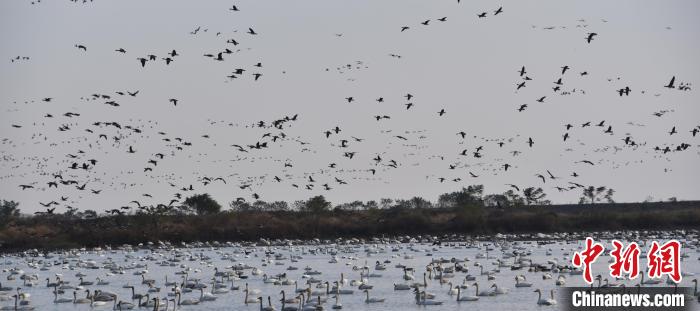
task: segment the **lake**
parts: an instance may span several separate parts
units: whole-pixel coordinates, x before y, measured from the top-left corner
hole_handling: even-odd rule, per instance
[[[565,279],[565,286],[586,286],[581,275],[556,268],[570,265],[572,253],[583,249],[583,240],[510,241],[506,239],[443,242],[441,246],[415,240],[411,243],[401,243],[384,240],[375,242],[302,245],[246,246],[231,243],[218,246],[202,244],[183,247],[162,246],[68,251],[33,257],[5,256],[0,262],[2,269],[2,287],[21,288],[21,292],[29,294],[30,305],[39,310],[108,310],[114,308],[114,301],[90,308],[90,304],[54,303],[53,288],[47,288],[46,277],[53,283],[57,282],[57,274],[63,281],[63,292],[58,298],[73,299],[73,290],[78,298],[86,298],[86,290],[112,292],[121,300],[136,304],[138,300],[132,300],[132,290],[126,285],[133,285],[135,293],[162,298],[159,310],[174,310],[177,299],[173,286],[165,286],[166,280],[180,284],[187,280],[195,290],[181,293],[181,303],[187,299],[200,299],[202,292],[196,288],[205,285],[204,292],[211,293],[214,286],[222,293],[213,293],[214,301],[203,301],[196,305],[180,305],[177,310],[260,310],[256,297],[263,297],[264,306],[268,305],[268,295],[277,311],[281,309],[281,290],[285,291],[287,299],[294,298],[296,289],[306,288],[311,284],[315,302],[318,294],[327,299],[323,306],[328,311],[335,303],[334,294],[326,295],[326,280],[331,288],[336,280],[344,284],[339,288],[346,292],[338,296],[344,310],[420,310],[427,308],[446,310],[557,310],[556,306],[537,305],[538,295],[534,290],[541,289],[544,298],[548,298],[551,290],[557,292],[562,288],[555,283],[561,274]],[[684,243],[682,269],[684,276],[681,286],[692,286],[693,274],[700,270],[696,234],[680,236],[668,233],[636,240],[640,245],[652,240],[663,241],[673,236]],[[394,284],[422,283],[425,272],[428,285],[419,287],[436,297],[432,300],[442,302],[441,306],[418,306],[412,290],[395,290]],[[491,291],[493,283],[508,292],[494,296],[482,296],[476,301],[456,302],[456,295],[450,295],[450,281],[455,286],[464,285],[461,296],[475,296],[477,283],[480,291]],[[641,280],[611,280],[607,266],[610,258],[606,252],[594,265],[593,275],[601,274],[603,279],[633,287]],[[0,306],[14,306],[13,291],[0,292]],[[358,280],[373,288],[368,291],[371,299],[385,299],[378,303],[366,303],[367,294],[358,288]],[[21,276],[36,275],[35,286],[25,285]],[[519,282],[531,283],[531,287],[515,287],[518,274],[526,277]],[[246,282],[250,292],[260,292],[247,298],[254,302],[245,305]],[[532,271],[534,265],[550,268],[553,263],[556,267],[551,271]],[[154,280],[151,292],[144,279]],[[647,267],[644,252],[639,267]],[[94,284],[79,286],[81,274],[84,281]],[[110,284],[97,285],[97,278]],[[660,284],[652,286],[666,286],[666,278]],[[609,240],[604,240],[605,247],[610,248]],[[433,262],[431,273],[426,267]]]

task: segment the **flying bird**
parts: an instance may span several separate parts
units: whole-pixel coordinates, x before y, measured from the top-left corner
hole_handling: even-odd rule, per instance
[[[596,37],[597,33],[588,33],[586,39],[587,43],[589,43],[590,44],[594,37],[595,35]]]

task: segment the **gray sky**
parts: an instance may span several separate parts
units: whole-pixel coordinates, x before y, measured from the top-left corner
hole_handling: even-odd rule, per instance
[[[167,203],[178,188],[192,184],[196,191],[179,192],[185,196],[209,191],[223,205],[237,197],[292,201],[322,194],[334,202],[420,196],[434,201],[439,194],[473,184],[485,184],[487,194],[508,191],[506,184],[543,187],[554,203],[578,202],[581,190],[558,192],[554,186],[568,187],[570,182],[615,188],[617,201],[641,201],[650,195],[657,199],[698,199],[697,186],[700,180],[699,135],[692,138],[691,130],[700,125],[697,91],[692,88],[700,75],[700,22],[698,1],[541,1],[536,4],[525,1],[465,1],[365,0],[343,1],[96,1],[84,4],[45,0],[33,6],[29,1],[0,1],[0,119],[0,198],[20,201],[25,211],[44,210],[38,203],[69,197],[65,204],[84,209],[109,210],[137,199],[146,204]],[[287,135],[264,149],[242,153],[232,146],[271,140],[262,134]],[[83,192],[71,185],[48,189],[47,184],[58,173],[88,185]],[[255,123],[296,115],[298,119],[279,129],[251,127]],[[91,123],[113,121],[142,130],[141,134]],[[692,145],[684,151],[663,154],[652,149],[657,146],[674,148],[683,142]],[[95,158],[99,162],[88,170],[67,169],[72,162],[83,163]],[[106,99],[84,101],[93,94],[107,94],[121,106],[105,105]],[[521,65],[532,80],[516,92]],[[676,84],[691,83],[690,90],[663,88],[674,75]],[[227,184],[217,182],[204,186],[200,181],[203,176],[226,178]],[[142,68],[136,58],[156,54],[158,59]],[[547,176],[546,169],[561,178],[543,183],[535,174]],[[162,59],[174,48],[179,54],[168,67]],[[219,61],[202,56],[232,49]],[[175,136],[193,144],[176,151]],[[322,133],[337,126],[343,130],[327,139]],[[238,67],[247,71],[233,80],[226,78]],[[568,141],[562,142],[566,123],[573,124]],[[405,110],[407,92],[414,95],[412,109]],[[640,147],[625,146],[623,139],[629,135]],[[619,97],[616,90],[629,86],[631,95]],[[589,45],[584,38],[590,31],[598,34]],[[315,180],[313,190],[304,189],[310,175]],[[561,91],[551,90],[560,77],[564,83]],[[114,93],[140,90],[136,97]],[[36,189],[20,190],[19,184],[33,184]],[[349,139],[348,148],[340,148],[340,139]],[[378,165],[371,159],[379,154],[383,161]],[[481,158],[471,156],[482,145]],[[531,149],[526,142],[530,136],[536,142]],[[250,26],[259,34],[254,36],[246,33]],[[614,135],[602,133],[610,124]],[[157,166],[147,164],[148,159],[158,159]],[[376,122],[375,115],[392,117]],[[343,152],[357,152],[351,160]],[[67,111],[81,116],[63,117]],[[651,114],[667,110],[660,118]],[[492,14],[501,5],[503,14]],[[467,132],[464,141],[456,132]],[[561,66],[571,67],[563,76]],[[177,107],[167,100],[178,98]],[[505,162],[514,167],[504,172]],[[678,134],[668,135],[674,125]],[[591,160],[594,166],[576,161]],[[349,184],[339,185],[336,176]],[[130,145],[138,152],[126,153]],[[71,130],[57,131],[64,124]],[[229,10],[234,3],[241,11]],[[235,38],[237,46],[225,42]],[[594,126],[605,119],[605,127]],[[253,73],[263,74],[256,82]],[[87,51],[74,47],[82,43]],[[581,128],[589,120],[593,126]],[[468,156],[458,155],[465,148]]]

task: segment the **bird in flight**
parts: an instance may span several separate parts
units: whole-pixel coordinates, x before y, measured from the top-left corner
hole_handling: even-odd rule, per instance
[[[543,183],[546,183],[546,178],[541,174],[536,174],[535,176],[542,179]]]
[[[587,43],[591,43],[592,39],[593,41],[594,36],[598,35],[596,34],[598,33],[588,33],[586,39]]]
[[[172,98],[168,100],[170,101],[169,102],[173,103],[175,107],[176,105],[177,107],[178,99]]]
[[[499,7],[494,13],[494,15],[497,15],[503,12],[503,8],[501,7]]]
[[[675,80],[675,76],[673,76],[669,83],[667,83],[669,84],[663,87],[670,88],[675,88],[674,84]]]

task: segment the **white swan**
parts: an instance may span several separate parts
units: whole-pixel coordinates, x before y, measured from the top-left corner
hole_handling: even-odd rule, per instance
[[[442,301],[438,301],[426,299],[425,292],[420,292],[416,287],[415,292],[415,296],[416,304],[418,305],[422,305],[426,306],[431,305],[442,305],[443,303]]]
[[[130,310],[135,308],[135,305],[132,303],[120,300],[116,305],[115,310]]]
[[[334,286],[331,290],[331,292],[337,295],[347,295],[354,294],[354,290],[346,289],[340,289],[340,283],[337,281],[335,281],[333,282]]]
[[[283,290],[280,292],[282,296],[281,301],[285,304],[295,304],[299,303],[299,299],[298,297],[290,298],[286,298],[285,291]]]
[[[532,285],[532,283],[525,282],[526,280],[525,276],[523,275],[519,275],[515,277],[515,281],[516,281],[515,287],[531,287]]]
[[[492,292],[495,294],[493,295],[501,295],[509,293],[507,288],[500,287],[495,283],[490,287],[494,288]]]
[[[412,287],[410,285],[406,284],[398,284],[394,283],[394,290],[410,290]]]
[[[335,302],[333,306],[332,305],[332,309],[337,310],[344,308],[340,302],[340,298],[338,294],[337,294],[333,297],[335,298]]]
[[[245,285],[245,290],[251,295],[259,295],[261,292],[261,290],[257,289],[249,288],[249,286],[247,282]]]
[[[95,301],[95,297],[94,295],[90,297],[91,301],[90,305],[91,307],[98,306],[102,306],[107,304],[107,302],[105,301]]]
[[[459,286],[457,289],[457,300],[458,302],[465,301],[477,301],[479,298],[476,296],[461,296],[461,289]]]
[[[453,286],[452,282],[450,282],[448,283],[450,287],[447,293],[447,294],[451,296],[456,295],[458,291],[457,287],[453,287]]]
[[[207,301],[215,301],[218,297],[209,292],[204,292],[203,288],[200,288],[201,293],[200,294],[200,302]]]
[[[533,291],[538,293],[538,297],[537,304],[540,305],[555,305],[556,303],[556,302],[553,298],[553,290],[552,293],[552,299],[543,299],[541,294],[541,290],[539,289],[537,289]]]
[[[252,303],[256,303],[257,301],[257,299],[255,298],[250,298],[249,295],[250,293],[248,289],[246,289],[244,290],[245,294],[244,303],[247,304]]]
[[[555,285],[560,286],[564,286],[566,283],[566,277],[563,275],[559,275],[555,283]]]
[[[366,295],[365,303],[382,303],[386,300],[383,298],[378,298],[370,297],[369,294],[369,290],[365,290],[363,291],[367,294]]]
[[[195,305],[199,304],[199,300],[195,299],[189,299],[181,300],[181,293],[178,292],[177,295],[177,305]]]
[[[473,285],[475,286],[476,291],[476,295],[479,296],[494,296],[494,293],[490,291],[479,291],[479,287],[478,283],[474,283]]]
[[[73,303],[76,304],[84,304],[91,303],[91,300],[88,298],[77,298],[77,292],[75,291],[73,291],[73,297],[74,295]]]
[[[73,302],[73,299],[67,298],[58,298],[58,294],[56,290],[53,291],[55,298],[53,302],[58,304],[59,303],[68,303]]]
[[[405,266],[403,269],[404,274],[403,276],[404,280],[408,281],[416,279],[415,278],[412,274],[408,274],[408,270]]]
[[[277,310],[271,305],[270,296],[268,296],[268,306],[263,306],[263,299],[262,297],[258,297],[258,299],[260,306],[260,311],[272,311]]]

